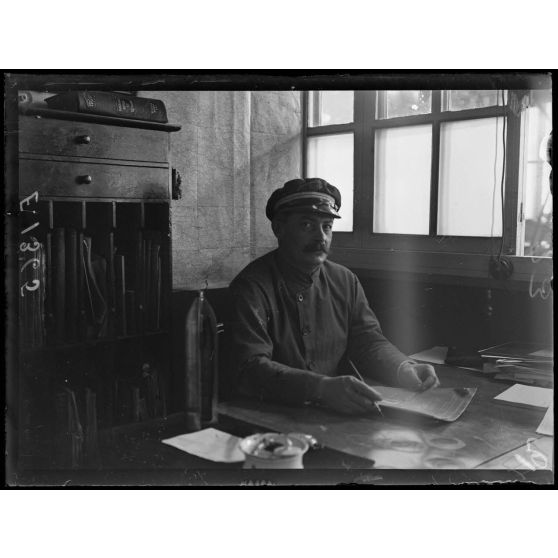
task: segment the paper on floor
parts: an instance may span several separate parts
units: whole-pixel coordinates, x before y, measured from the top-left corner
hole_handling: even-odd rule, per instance
[[[507,403],[511,403],[520,406],[547,408],[552,404],[553,392],[552,388],[547,388],[528,386],[520,384],[515,384],[495,397],[494,399]]]
[[[231,463],[244,461],[244,456],[239,447],[240,438],[212,428],[209,428],[193,433],[181,435],[161,441],[164,443],[191,454],[206,459],[217,462],[226,462]]]

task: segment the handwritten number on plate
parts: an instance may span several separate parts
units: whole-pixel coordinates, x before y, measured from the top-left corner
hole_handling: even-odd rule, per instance
[[[36,240],[31,244],[31,243],[22,242],[19,248],[21,252],[29,251],[33,252],[37,251],[40,247],[40,243]],[[33,243],[34,247],[30,247],[32,246]]]
[[[20,269],[20,272],[23,272],[31,263],[32,265],[33,269],[37,269],[39,264],[40,264],[40,260],[37,258],[33,258],[28,260],[27,260]]]
[[[29,282],[27,282],[22,286],[20,290],[22,298],[24,295],[25,297],[24,289],[31,292],[36,290],[38,289],[40,285],[40,281],[38,279],[34,279],[32,282],[33,286],[29,286]]]

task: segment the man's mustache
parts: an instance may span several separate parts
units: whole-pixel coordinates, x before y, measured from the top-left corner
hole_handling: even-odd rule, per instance
[[[319,243],[314,243],[306,245],[303,250],[305,252],[316,252],[321,251],[327,254],[329,253],[329,251],[326,245],[326,244],[318,242]]]

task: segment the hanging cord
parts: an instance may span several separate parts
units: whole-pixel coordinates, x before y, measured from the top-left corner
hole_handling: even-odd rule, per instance
[[[498,119],[496,119],[496,125],[494,139],[494,154],[493,177],[492,207],[491,214],[490,244],[490,257],[494,256],[494,230],[495,222],[494,213],[496,200],[497,184],[497,167],[498,159],[497,155],[498,147],[499,134],[498,125]],[[498,91],[497,98],[496,106],[500,106],[500,96]]]
[[[501,199],[501,211],[502,231],[500,247],[498,258],[499,263],[502,256],[504,246],[505,232],[505,221],[504,198],[505,175],[506,163],[506,130],[507,118],[506,114],[503,118],[503,130],[502,134],[503,154],[502,164],[501,185],[500,191]],[[501,90],[502,96],[502,104],[505,105],[505,94],[504,90]]]

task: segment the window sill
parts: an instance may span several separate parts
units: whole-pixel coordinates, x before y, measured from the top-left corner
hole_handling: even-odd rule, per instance
[[[396,274],[425,276],[432,281],[439,282],[482,285],[490,287],[528,290],[532,296],[541,295],[542,298],[547,298],[551,295],[550,279],[553,275],[553,258],[508,257],[513,262],[513,273],[508,280],[495,279],[490,276],[489,269],[490,256],[485,254],[446,253],[368,249],[342,247],[343,249],[332,253],[331,260],[367,276],[392,277]]]

